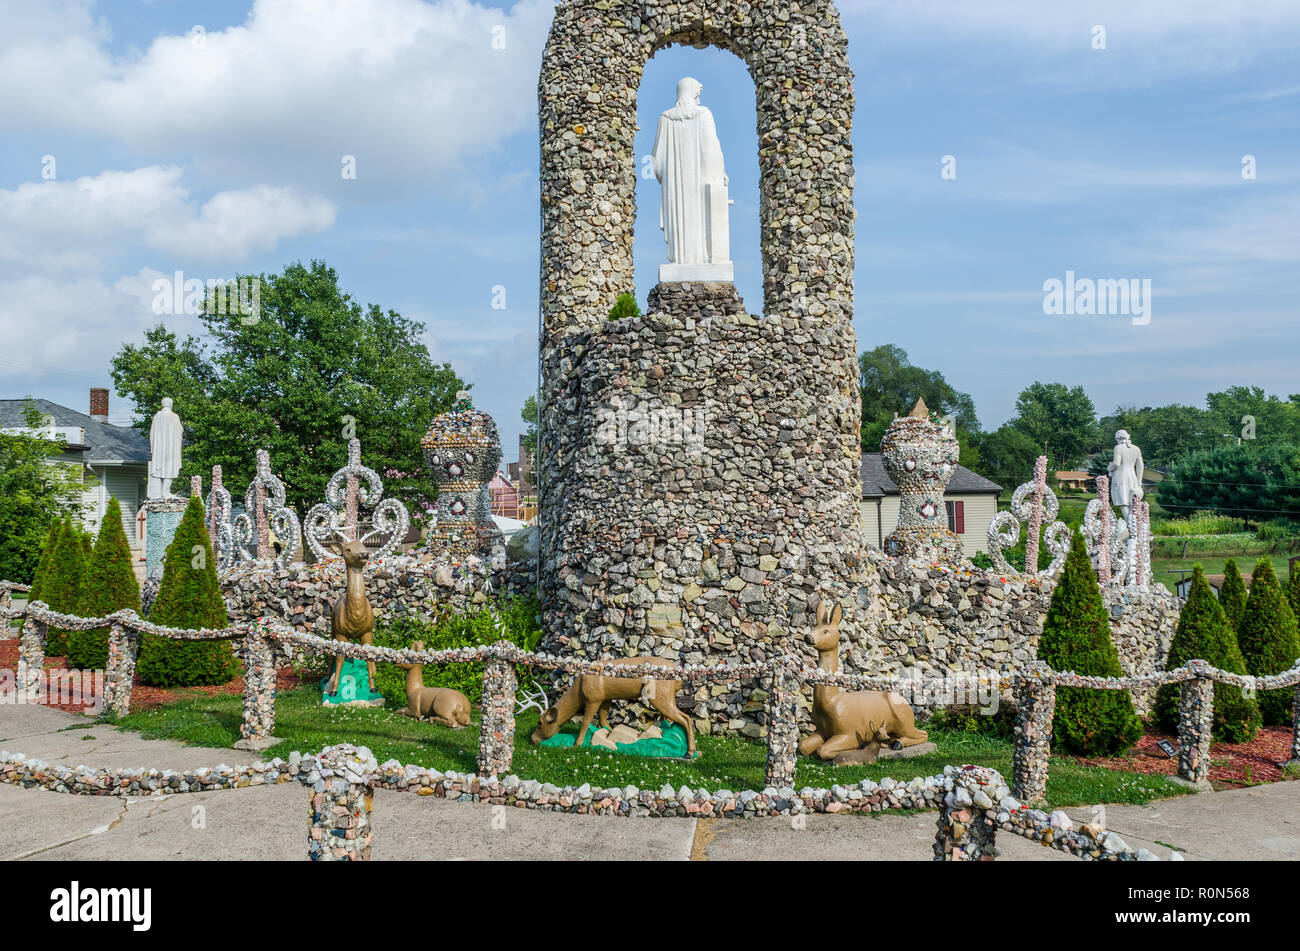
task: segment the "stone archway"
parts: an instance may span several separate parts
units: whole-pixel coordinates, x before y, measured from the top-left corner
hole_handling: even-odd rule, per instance
[[[855,592],[861,557],[859,416],[855,335],[853,331],[852,79],[837,11],[829,0],[772,10],[740,0],[659,4],[634,0],[575,0],[558,5],[540,74],[542,383],[541,580],[548,648],[595,656],[658,653],[681,659],[753,660],[789,651],[813,656],[805,637],[816,601],[830,597],[845,606],[844,666],[862,670],[875,651],[857,619]],[[644,66],[656,50],[678,43],[718,46],[743,59],[756,86],[764,311],[760,319],[722,298],[699,304],[690,284],[660,284],[644,318],[609,322],[606,315],[620,293],[633,290],[637,97]],[[601,435],[612,407],[629,407],[642,424],[646,413],[711,413],[697,445],[664,441],[651,445]],[[723,699],[698,697],[695,716],[721,729],[760,725],[746,711],[752,686]]]
[[[833,2],[818,0],[779,11],[736,0],[659,4],[628,0],[560,3],[545,49],[539,86],[539,121],[541,141],[542,247],[541,299],[544,347],[568,331],[598,327],[619,293],[633,288],[632,238],[635,219],[637,92],[645,64],[656,51],[672,44],[711,45],[733,52],[746,63],[755,84],[759,144],[761,241],[765,317],[798,309],[833,329],[852,324],[854,208],[851,132],[853,95],[846,40]]]

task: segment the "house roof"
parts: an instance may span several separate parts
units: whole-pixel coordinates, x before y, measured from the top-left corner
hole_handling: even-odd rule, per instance
[[[120,427],[94,420],[90,416],[44,399],[29,400],[38,411],[51,417],[57,426],[75,426],[84,430],[87,449],[86,460],[89,464],[106,463],[148,463],[150,456],[149,440],[132,427]],[[21,428],[27,425],[24,415],[24,408],[29,401],[25,399],[0,400],[0,428]]]
[[[862,493],[864,498],[875,498],[899,494],[899,489],[885,471],[881,453],[862,453],[861,471],[862,483]],[[947,486],[945,494],[980,493],[1000,493],[1003,487],[962,466],[956,465]]]
[[[1093,478],[1089,472],[1081,470],[1057,470],[1054,474],[1055,478],[1059,480],[1085,480]]]

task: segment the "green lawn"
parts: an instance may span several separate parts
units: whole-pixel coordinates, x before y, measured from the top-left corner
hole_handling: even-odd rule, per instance
[[[561,785],[626,786],[654,789],[663,786],[740,790],[764,787],[765,748],[762,743],[735,737],[698,736],[699,756],[695,762],[635,758],[602,750],[536,749],[527,740],[538,719],[532,712],[519,719],[513,770],[518,776]],[[404,718],[391,709],[342,709],[321,707],[319,690],[305,687],[278,695],[276,735],[284,740],[261,755],[287,757],[291,751],[312,752],[342,741],[368,746],[381,762],[393,758],[405,763],[463,772],[475,771],[478,739],[477,724],[460,731]],[[801,757],[795,785],[822,787],[890,776],[900,780],[940,773],[944,765],[968,763],[994,767],[1011,778],[1011,745],[1005,741],[967,733],[934,731],[930,736],[939,746],[939,753],[909,760],[852,767],[835,767]],[[147,738],[164,738],[197,745],[231,747],[239,737],[242,702],[239,696],[193,696],[153,711],[135,713],[116,722],[120,728],[139,731]],[[1163,778],[1077,765],[1072,759],[1052,757],[1047,798],[1055,807],[1117,802],[1141,804],[1183,792]]]
[[[1289,556],[1283,555],[1264,556],[1250,555],[1240,556],[1209,556],[1189,557],[1185,559],[1164,559],[1152,561],[1153,580],[1162,583],[1172,592],[1182,575],[1171,570],[1176,568],[1189,569],[1199,563],[1207,574],[1222,574],[1228,557],[1234,557],[1244,578],[1249,576],[1260,557],[1269,557],[1275,572],[1282,583],[1287,581]]]

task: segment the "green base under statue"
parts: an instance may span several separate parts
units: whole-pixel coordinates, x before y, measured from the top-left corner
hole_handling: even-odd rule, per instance
[[[326,677],[320,681],[323,705],[332,706],[354,705],[358,706],[379,707],[384,705],[385,699],[382,693],[369,691],[369,676],[366,661],[355,658],[345,658],[341,672],[338,692],[331,694],[327,692],[330,676]]]
[[[595,723],[589,727],[583,749],[593,749],[625,755],[658,758],[686,758],[688,745],[684,728],[662,719],[657,725],[662,735],[657,737],[645,737],[632,742],[623,743],[615,742],[613,750],[604,745],[595,745],[592,741],[599,730]],[[559,733],[542,741],[539,745],[544,748],[571,748],[575,745],[576,733]]]

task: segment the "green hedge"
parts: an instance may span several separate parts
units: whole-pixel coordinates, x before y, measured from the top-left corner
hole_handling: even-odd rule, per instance
[[[216,565],[204,520],[203,506],[197,497],[192,497],[163,559],[164,570],[157,597],[152,606],[149,620],[156,625],[186,629],[217,629],[230,626],[216,573]],[[144,684],[165,687],[225,684],[234,676],[236,665],[229,641],[185,641],[145,634],[141,638],[137,669]]]
[[[1171,643],[1166,669],[1173,669],[1193,659],[1202,659],[1221,669],[1240,674],[1247,672],[1235,633],[1219,600],[1215,598],[1201,567],[1196,565],[1194,571],[1188,597],[1181,610],[1178,625]],[[1261,724],[1261,715],[1257,703],[1243,696],[1240,688],[1217,682],[1214,686],[1214,739],[1225,742],[1241,743],[1254,738]],[[1152,718],[1164,732],[1176,733],[1179,725],[1180,684],[1167,684],[1158,689]]]
[[[1249,674],[1263,676],[1279,673],[1289,669],[1300,655],[1300,634],[1297,630],[1297,621],[1268,559],[1260,559],[1253,573],[1250,590],[1237,632],[1239,645]],[[1292,723],[1294,688],[1288,687],[1259,692],[1258,701],[1265,725],[1288,725]]]
[[[1071,671],[1084,676],[1121,677],[1125,675],[1110,635],[1109,617],[1081,535],[1075,532],[1063,573],[1053,592],[1038,648],[1038,657],[1057,671]],[[1055,748],[1081,755],[1114,755],[1127,749],[1143,734],[1128,691],[1059,687],[1057,693],[1052,742]]]
[[[77,611],[82,617],[100,617],[125,609],[140,610],[140,591],[133,569],[130,547],[123,526],[119,501],[112,497],[105,511]],[[68,663],[72,668],[97,670],[107,667],[109,629],[101,628],[91,631],[70,633],[69,638]]]
[[[65,518],[62,525],[48,574],[41,580],[40,597],[54,612],[77,615],[81,595],[88,567],[81,530]],[[66,656],[68,649],[68,632],[51,626],[47,631],[46,655],[59,657]]]
[[[504,633],[495,627],[493,611],[485,608],[466,615],[447,614],[431,624],[402,618],[375,630],[375,644],[386,647],[403,648],[421,640],[428,651],[485,645],[505,639],[527,650],[533,650],[541,637],[540,608],[534,599],[511,599],[502,603],[496,611],[504,624]],[[483,663],[425,666],[423,679],[426,686],[450,687],[462,691],[476,707],[481,698]],[[406,671],[391,664],[379,663],[376,672],[376,687],[391,703],[406,706],[405,683]],[[531,679],[539,675],[520,666],[517,672],[520,680]]]

